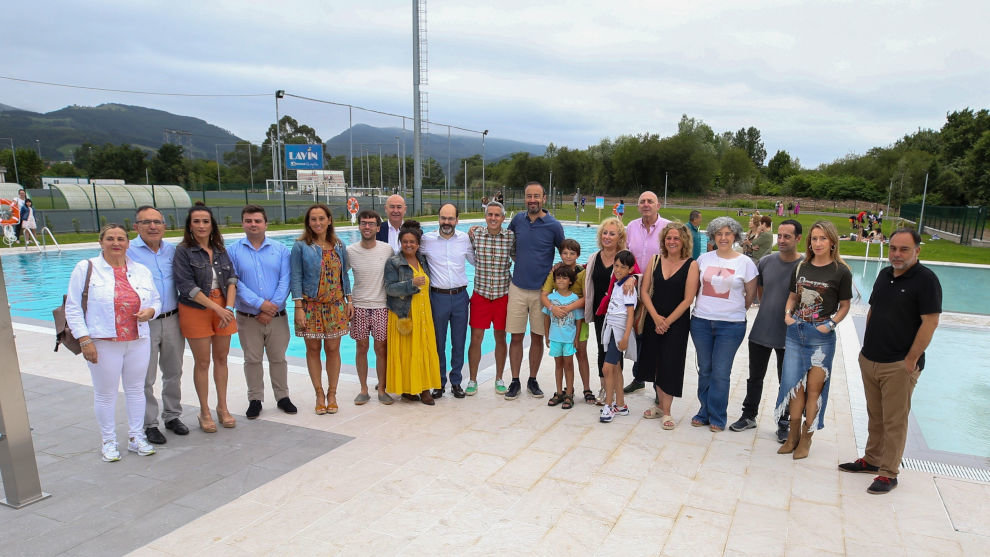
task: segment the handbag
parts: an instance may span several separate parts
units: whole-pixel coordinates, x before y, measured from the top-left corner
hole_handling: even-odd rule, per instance
[[[82,350],[79,340],[74,336],[66,320],[65,313],[65,302],[68,295],[63,295],[63,303],[52,311],[53,315],[56,334],[56,342],[54,351],[57,352],[60,345],[63,346],[75,355],[81,354]],[[88,302],[88,293],[93,267],[92,261],[89,261],[87,273],[81,299],[81,305],[84,316],[87,310]]]
[[[642,335],[645,324],[645,319],[648,312],[646,310],[644,304],[640,303],[637,307],[634,314],[634,321],[635,333],[638,335]],[[651,264],[649,271],[651,273],[655,272],[655,269],[659,259],[659,255],[654,255]],[[651,284],[647,296],[651,298],[654,291],[655,281],[651,281]]]

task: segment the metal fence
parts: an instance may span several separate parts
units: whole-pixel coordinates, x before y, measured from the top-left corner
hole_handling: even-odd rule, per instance
[[[985,232],[987,216],[987,207],[977,206],[937,206],[925,205],[922,215],[922,206],[918,204],[904,204],[901,209],[901,217],[916,222],[921,221],[918,228],[922,231],[927,227],[959,237],[959,244],[971,245],[974,240],[983,241]]]

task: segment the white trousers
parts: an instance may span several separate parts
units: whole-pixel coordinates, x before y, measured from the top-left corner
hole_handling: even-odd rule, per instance
[[[93,340],[97,353],[97,363],[89,363],[94,390],[94,410],[101,432],[103,441],[116,441],[115,422],[115,406],[119,387],[122,381],[125,396],[128,424],[129,437],[143,437],[144,414],[146,402],[144,388],[150,356],[150,344],[148,338],[140,338],[134,341],[119,342],[104,340]]]

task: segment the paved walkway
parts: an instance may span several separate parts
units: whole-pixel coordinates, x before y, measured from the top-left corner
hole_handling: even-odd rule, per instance
[[[491,380],[483,383],[478,396],[461,400],[445,396],[432,408],[416,403],[350,405],[358,385],[342,380],[338,396],[342,409],[336,416],[312,414],[313,393],[303,369],[292,369],[290,387],[301,413],[288,417],[268,404],[259,421],[240,420],[235,434],[264,428],[266,420],[355,438],[136,549],[133,555],[368,555],[413,555],[444,550],[453,554],[624,555],[985,555],[990,554],[990,485],[904,470],[899,488],[887,496],[874,496],[864,492],[872,477],[837,472],[835,464],[857,457],[841,342],[835,362],[825,429],[816,434],[810,457],[799,462],[777,454],[771,412],[777,383],[768,378],[758,429],[736,434],[689,427],[695,405],[696,374],[686,373],[685,398],[674,401],[675,431],[663,431],[658,421],[639,418],[653,397],[641,391],[627,399],[633,413],[610,424],[598,424],[596,408],[581,403],[567,412],[526,396],[510,402],[494,396]],[[87,385],[90,380],[81,360],[51,350],[51,336],[20,330],[16,340],[24,373]],[[735,358],[729,407],[730,421],[738,417],[747,374],[745,345]],[[235,364],[229,394],[233,410],[238,411],[246,389]],[[552,391],[552,365],[547,358],[539,373],[544,391]],[[182,388],[186,405],[196,403],[189,373]],[[99,464],[95,431],[86,456]],[[81,421],[92,420],[90,406],[79,402]],[[231,432],[222,431],[204,440],[224,443]],[[851,322],[840,324],[840,335],[856,335]],[[19,512],[0,508],[0,523]],[[3,535],[17,540],[32,534],[26,530]],[[170,436],[168,447],[178,447],[187,441]],[[104,482],[125,481],[123,476],[106,477]],[[687,369],[695,369],[691,347]],[[56,492],[53,503],[68,494]]]

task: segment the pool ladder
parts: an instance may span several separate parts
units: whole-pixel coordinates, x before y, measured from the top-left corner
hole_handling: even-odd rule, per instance
[[[43,227],[40,233],[41,235],[41,242],[39,243],[37,238],[31,229],[23,229],[25,237],[25,250],[29,249],[30,241],[33,241],[36,247],[41,251],[46,251],[47,245],[45,233],[48,235],[58,251],[61,252],[61,248],[49,227]]]
[[[879,253],[877,257],[877,269],[874,278],[879,274],[879,272],[882,267],[883,257],[883,248],[884,244],[882,242],[878,243],[879,249]],[[866,242],[866,248],[862,276],[865,278],[870,257],[869,255],[870,247],[873,242]]]

